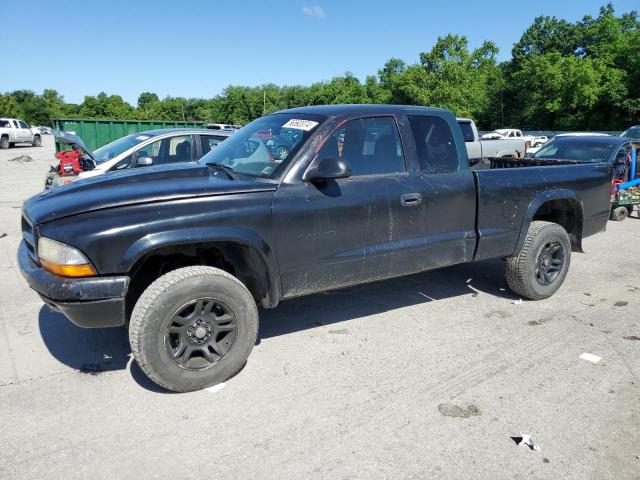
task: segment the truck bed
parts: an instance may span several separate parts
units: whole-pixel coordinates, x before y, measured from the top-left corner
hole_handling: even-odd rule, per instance
[[[497,158],[484,158],[471,167],[476,181],[476,229],[478,237],[475,259],[482,259],[511,256],[517,249],[519,240],[541,204],[551,201],[549,208],[553,210],[555,198],[560,202],[568,202],[576,213],[566,222],[575,222],[575,228],[581,230],[583,238],[604,230],[610,211],[611,182],[614,168],[608,163],[599,163],[569,160],[560,160]],[[544,220],[544,213],[537,213],[536,219]]]

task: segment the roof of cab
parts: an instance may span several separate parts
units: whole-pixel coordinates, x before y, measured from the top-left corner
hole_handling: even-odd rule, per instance
[[[406,112],[435,113],[450,112],[447,110],[438,108],[407,105],[368,104],[339,104],[335,105],[323,105],[299,107],[279,111],[274,113],[314,114],[327,116],[331,116],[355,114],[366,113],[389,113],[401,111]]]

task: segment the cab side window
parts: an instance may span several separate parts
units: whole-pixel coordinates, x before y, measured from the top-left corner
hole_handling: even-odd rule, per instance
[[[440,117],[416,115],[408,115],[409,121],[416,144],[420,166],[422,171],[426,173],[445,173],[458,171],[459,165],[459,160],[454,138],[451,129],[446,121]]]
[[[224,137],[204,135],[200,135],[201,147],[203,156],[219,145],[226,138]]]
[[[192,139],[191,135],[187,135],[183,136],[173,137],[169,139],[168,158],[168,162],[162,162],[165,163],[169,163],[191,161],[192,159]]]
[[[464,141],[467,142],[474,142],[475,140],[473,129],[470,122],[459,122],[459,125],[461,129],[463,136]]]
[[[347,122],[343,125],[329,137],[318,154],[318,158],[329,157],[339,158],[349,163],[352,170],[352,176],[376,175],[400,173],[405,171],[405,165],[401,141],[394,118],[385,116],[356,119]]]

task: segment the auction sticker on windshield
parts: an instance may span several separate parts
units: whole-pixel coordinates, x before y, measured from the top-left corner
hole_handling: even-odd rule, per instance
[[[309,120],[297,119],[291,119],[283,125],[282,128],[300,129],[301,130],[308,131],[314,128],[318,123],[314,121]]]

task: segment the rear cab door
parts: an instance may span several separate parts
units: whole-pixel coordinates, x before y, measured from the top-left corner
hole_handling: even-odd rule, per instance
[[[406,123],[410,129],[415,150],[411,155],[416,158],[418,187],[423,199],[421,207],[424,232],[424,245],[413,254],[420,270],[426,270],[471,261],[473,257],[476,244],[476,186],[473,174],[469,168],[465,143],[460,129],[455,119],[449,112],[440,111],[408,110]]]

